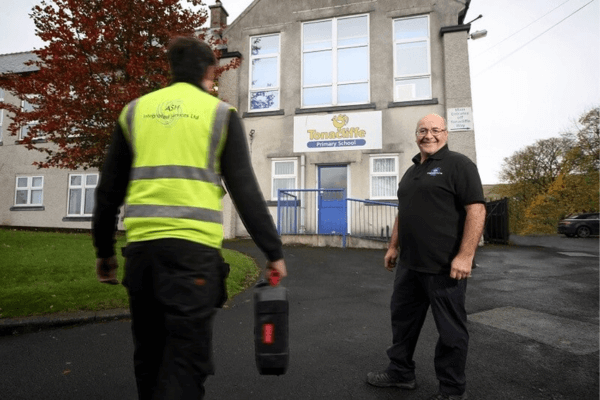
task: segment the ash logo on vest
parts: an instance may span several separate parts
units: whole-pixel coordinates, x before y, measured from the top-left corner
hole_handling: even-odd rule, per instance
[[[439,167],[437,167],[433,169],[430,171],[426,173],[431,176],[442,175],[441,168]]]
[[[199,119],[198,115],[186,113],[184,107],[183,100],[178,99],[164,102],[159,104],[156,109],[156,113],[152,114],[145,114],[143,118],[148,118],[157,119],[161,124],[166,125],[174,125],[178,120],[182,118],[186,118]]]

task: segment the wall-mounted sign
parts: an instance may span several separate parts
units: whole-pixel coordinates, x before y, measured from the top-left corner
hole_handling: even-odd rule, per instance
[[[474,130],[474,127],[471,107],[463,107],[461,108],[451,108],[447,109],[448,132],[457,131],[465,131]]]
[[[349,150],[382,149],[382,111],[370,111],[368,112],[342,113],[320,115],[294,116],[294,152],[342,151]]]

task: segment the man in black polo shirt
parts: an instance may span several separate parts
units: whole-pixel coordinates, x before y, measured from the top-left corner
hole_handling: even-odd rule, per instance
[[[384,258],[384,267],[391,272],[398,263],[391,302],[393,343],[387,352],[390,362],[385,372],[368,373],[367,382],[378,387],[416,388],[414,354],[419,334],[430,305],[439,334],[434,361],[440,391],[429,399],[463,400],[467,398],[465,372],[469,336],[466,326],[465,300],[467,281],[474,263],[473,259],[482,233],[485,219],[485,202],[480,178],[475,164],[463,155],[449,150],[447,145],[448,135],[444,119],[437,115],[428,115],[419,121],[415,139],[421,152],[412,159],[414,163],[403,176],[398,189],[398,213],[388,250]]]

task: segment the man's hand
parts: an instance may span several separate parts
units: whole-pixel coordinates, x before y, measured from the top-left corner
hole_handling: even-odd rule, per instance
[[[465,279],[471,276],[472,265],[473,259],[472,257],[465,257],[458,255],[451,261],[451,265],[450,278],[460,280]]]
[[[98,282],[105,283],[114,285],[119,284],[119,282],[116,276],[116,272],[118,268],[118,264],[116,256],[112,256],[108,258],[97,258],[96,263],[96,271]]]
[[[287,272],[286,265],[284,259],[278,259],[280,260],[272,261],[268,261],[266,265],[266,274],[268,278],[269,272],[270,270],[274,270],[278,272],[279,274],[280,279],[282,279],[287,276]]]
[[[392,247],[388,249],[384,257],[384,266],[388,271],[392,272],[394,269],[396,265],[397,258],[399,253],[397,248]]]

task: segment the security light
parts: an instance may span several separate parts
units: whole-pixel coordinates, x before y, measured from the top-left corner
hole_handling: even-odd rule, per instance
[[[479,30],[481,31],[477,31],[469,35],[469,38],[473,40],[474,40],[485,37],[487,34],[487,30]]]

